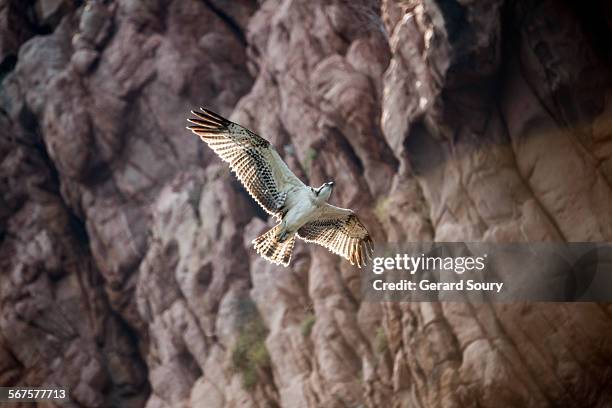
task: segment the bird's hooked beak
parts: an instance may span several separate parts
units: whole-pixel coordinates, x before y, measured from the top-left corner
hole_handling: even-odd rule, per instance
[[[327,185],[330,185],[328,186],[332,187],[334,186],[334,182],[332,181],[330,182],[328,182]]]

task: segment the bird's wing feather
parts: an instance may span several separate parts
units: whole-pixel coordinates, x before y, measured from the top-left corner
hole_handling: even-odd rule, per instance
[[[373,251],[373,242],[366,228],[352,210],[341,208],[326,204],[322,207],[320,215],[317,219],[306,224],[300,228],[297,232],[298,237],[308,242],[313,242],[323,246],[332,252],[345,258],[351,262],[351,264],[356,264],[360,267],[366,264],[367,258],[371,258]]]
[[[288,167],[270,143],[258,135],[239,125],[230,121],[207,109],[201,108],[201,111],[191,111],[195,117],[188,119],[193,125],[187,127],[196,134],[222,159],[228,163],[248,192],[266,212],[280,219],[280,214],[287,192],[296,187],[306,187]]]

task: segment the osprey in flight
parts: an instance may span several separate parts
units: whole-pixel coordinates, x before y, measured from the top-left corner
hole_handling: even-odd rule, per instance
[[[275,227],[253,240],[254,248],[264,258],[276,264],[289,265],[296,237],[322,245],[332,252],[345,258],[360,267],[366,263],[366,258],[372,258],[373,246],[369,233],[352,210],[337,207],[327,203],[335,183],[329,182],[317,188],[306,186],[288,167],[274,148],[269,142],[245,128],[201,107],[201,111],[192,111],[194,118],[187,119],[194,125],[187,126],[204,141],[218,155],[228,163],[248,192],[267,213],[276,217],[279,222]]]

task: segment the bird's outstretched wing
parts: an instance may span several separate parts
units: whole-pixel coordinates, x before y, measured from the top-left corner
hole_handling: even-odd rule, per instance
[[[222,159],[228,163],[248,192],[266,212],[280,219],[283,206],[288,191],[295,187],[299,188],[306,187],[288,167],[274,148],[268,141],[238,124],[232,122],[209,110],[201,108],[201,111],[191,111],[196,116],[187,120],[193,124],[187,127],[196,134]]]
[[[320,215],[317,219],[306,224],[300,228],[297,232],[298,237],[308,242],[313,242],[322,245],[332,252],[345,258],[360,267],[366,264],[367,258],[371,258],[373,251],[373,242],[367,230],[352,210],[340,208],[326,203],[322,208]]]

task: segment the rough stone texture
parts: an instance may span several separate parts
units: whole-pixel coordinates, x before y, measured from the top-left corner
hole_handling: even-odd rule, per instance
[[[16,57],[20,46],[33,35],[34,28],[29,22],[27,16],[27,7],[24,2],[7,0],[2,0],[0,3],[0,75],[3,76],[8,72],[13,69],[16,62]]]
[[[332,202],[357,210],[377,241],[609,241],[612,237],[612,57],[608,44],[612,28],[611,8],[603,2],[590,6],[561,1],[459,1],[407,0],[307,1],[133,0],[70,2],[37,0],[29,3],[0,2],[0,57],[2,65],[0,140],[0,385],[64,385],[71,389],[72,407],[301,407],[608,406],[612,398],[612,306],[604,304],[380,304],[362,301],[359,272],[324,249],[298,243],[290,270],[271,265],[256,256],[249,241],[272,225],[213,154],[183,128],[190,109],[203,104],[262,134],[275,145],[298,175],[314,185],[333,178],[337,185]],[[246,370],[237,351],[249,330],[260,337],[248,337],[246,355],[258,364]]]

